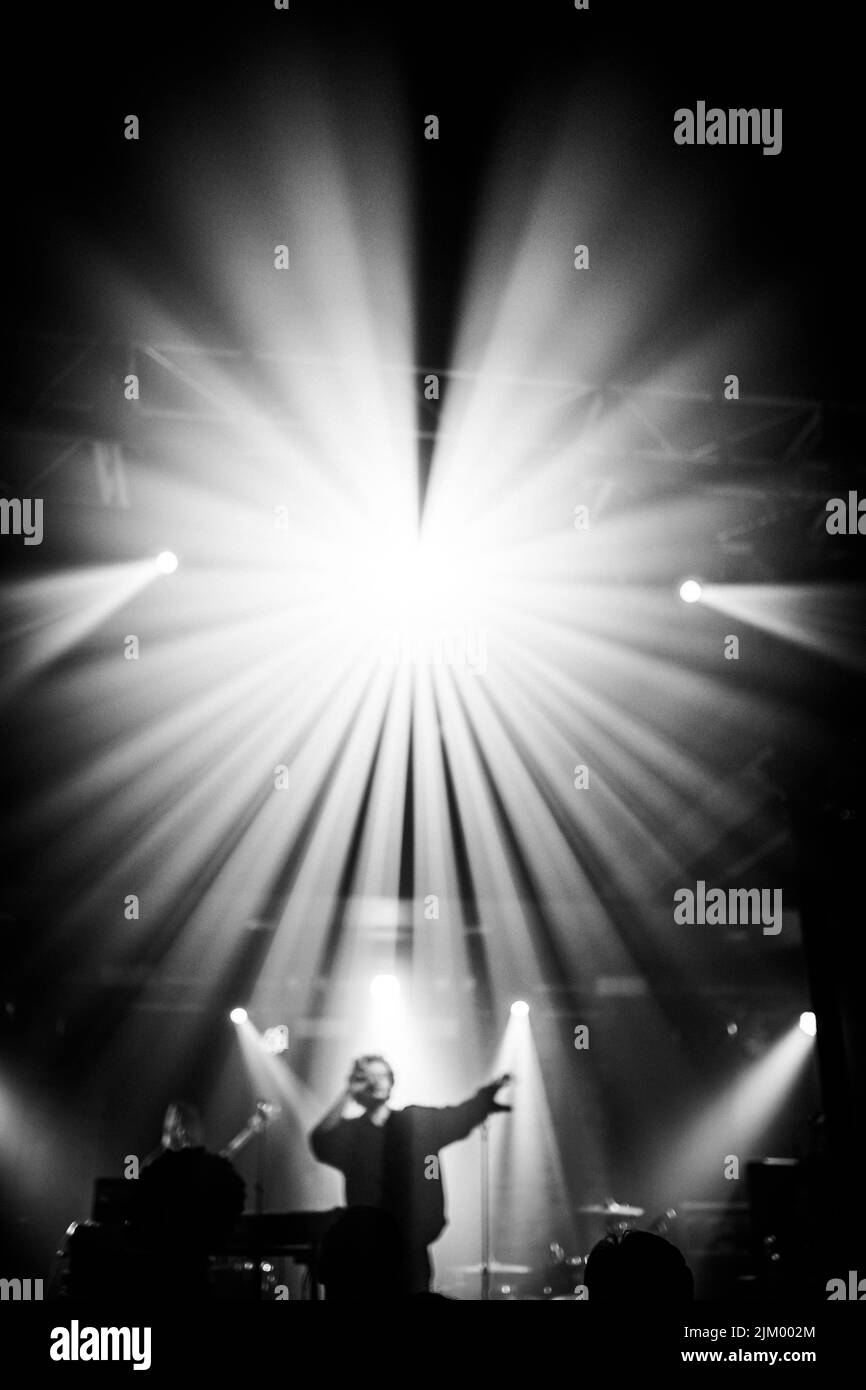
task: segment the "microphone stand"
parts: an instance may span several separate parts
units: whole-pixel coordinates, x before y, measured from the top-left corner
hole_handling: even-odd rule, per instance
[[[261,1216],[264,1210],[265,1147],[266,1133],[266,1126],[262,1126],[258,1136],[258,1141],[256,1180],[254,1185],[255,1207],[255,1214]]]
[[[267,1128],[267,1124],[262,1124],[258,1134],[256,1177],[254,1188],[254,1209],[257,1216],[262,1216],[264,1208],[265,1170],[265,1148]],[[263,1293],[262,1251],[256,1250],[256,1264],[258,1272],[258,1297],[260,1301]],[[259,1232],[256,1243],[261,1239],[261,1222],[256,1222]]]
[[[490,1220],[489,1197],[489,1139],[488,1120],[485,1118],[481,1125],[481,1222],[482,1242],[481,1301],[489,1301],[490,1291]]]

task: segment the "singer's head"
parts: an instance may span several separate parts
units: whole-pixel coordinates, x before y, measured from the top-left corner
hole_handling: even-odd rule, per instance
[[[374,1109],[388,1101],[394,1086],[394,1074],[390,1065],[384,1057],[376,1054],[368,1054],[354,1060],[349,1080],[354,1099],[366,1109]]]

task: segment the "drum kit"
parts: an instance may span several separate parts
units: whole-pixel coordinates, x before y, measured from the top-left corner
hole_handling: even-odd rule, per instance
[[[549,1301],[584,1301],[583,1287],[588,1254],[569,1255],[561,1244],[554,1242],[548,1246],[548,1260],[542,1265],[536,1266],[492,1260],[487,1267],[490,1299],[500,1301],[544,1300]],[[587,1221],[593,1242],[606,1234],[621,1232],[631,1228],[645,1215],[645,1208],[611,1199],[601,1203],[584,1204],[575,1209],[577,1215]],[[453,1272],[459,1276],[463,1297],[470,1297],[469,1288],[481,1278],[483,1287],[484,1265],[477,1263],[455,1267]],[[661,1235],[676,1217],[675,1209],[668,1209],[649,1229]]]

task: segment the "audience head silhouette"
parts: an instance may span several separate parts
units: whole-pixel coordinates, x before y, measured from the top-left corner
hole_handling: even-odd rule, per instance
[[[652,1302],[674,1304],[690,1303],[694,1296],[693,1276],[681,1252],[668,1240],[651,1232],[629,1229],[624,1232],[608,1234],[593,1247],[587,1262],[585,1280],[591,1303],[619,1304]]]

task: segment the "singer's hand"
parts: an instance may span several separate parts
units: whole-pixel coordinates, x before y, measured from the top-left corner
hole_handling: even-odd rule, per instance
[[[369,1078],[365,1073],[361,1073],[353,1072],[348,1079],[348,1093],[353,1100],[357,1100],[359,1096],[368,1090],[370,1085]]]
[[[499,1103],[495,1098],[497,1092],[512,1080],[512,1076],[507,1073],[480,1089],[480,1093],[487,1098],[487,1114],[512,1111],[512,1106]]]

